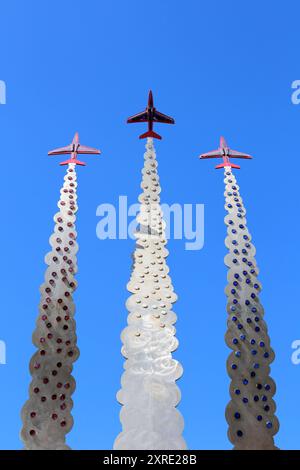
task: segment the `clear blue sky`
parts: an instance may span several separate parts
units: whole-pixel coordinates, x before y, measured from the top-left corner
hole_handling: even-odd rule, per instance
[[[133,240],[99,241],[96,237],[96,207],[103,202],[116,203],[119,195],[128,195],[129,203],[135,203],[140,190],[140,171],[143,161],[143,143],[136,138],[144,126],[125,126],[126,117],[144,108],[148,89],[152,87],[159,110],[175,117],[177,126],[158,126],[165,139],[157,144],[163,203],[205,203],[205,245],[202,251],[184,251],[184,241],[170,240],[168,261],[179,300],[175,307],[180,345],[176,355],[186,370],[178,384],[182,391],[181,411],[185,418],[185,437],[191,449],[230,449],[224,412],[229,396],[225,363],[229,352],[223,338],[226,328],[226,300],[223,292],[226,280],[224,236],[223,173],[213,170],[213,162],[200,162],[196,155],[216,148],[221,133],[233,148],[252,154],[256,159],[242,163],[242,169],[237,175],[248,213],[248,224],[256,245],[263,287],[262,298],[276,359],[271,369],[278,388],[276,398],[281,429],[276,439],[278,447],[300,449],[299,367],[291,363],[291,341],[300,338],[299,289],[299,215],[300,107],[291,104],[291,82],[300,78],[299,59],[299,2],[224,1],[124,0],[64,0],[25,1],[5,0],[0,5],[0,42],[1,46],[0,77],[7,85],[7,104],[0,107],[1,201],[1,295],[0,338],[7,343],[7,365],[0,365],[0,449],[19,449],[20,410],[28,395],[29,376],[28,363],[34,349],[31,342],[45,267],[43,259],[49,248],[48,241],[64,172],[55,159],[47,157],[47,150],[68,143],[78,129],[83,143],[103,149],[103,157],[87,157],[88,167],[78,169],[79,187],[78,240],[80,244],[76,318],[81,355],[74,368],[77,385],[74,410],[75,425],[67,441],[76,449],[109,449],[120,428],[116,398],[123,364],[119,335],[126,322],[126,286],[130,273]]]

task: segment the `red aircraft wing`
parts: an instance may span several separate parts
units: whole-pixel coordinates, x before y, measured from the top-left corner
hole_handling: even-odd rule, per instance
[[[173,118],[162,113],[161,113],[155,109],[154,112],[153,116],[153,120],[154,122],[158,122],[168,124],[174,124],[175,122]]]
[[[218,149],[201,155],[200,156],[201,159],[216,158],[218,158],[222,157],[222,153],[221,155],[220,149]]]
[[[91,147],[85,146],[80,144],[78,149],[77,152],[79,154],[99,154],[102,152],[99,150]]]
[[[250,159],[253,157],[247,154],[243,153],[230,149],[229,152],[229,157],[232,158]]]
[[[127,123],[132,123],[147,122],[148,120],[148,113],[145,111],[138,113],[132,116],[127,119]]]
[[[65,154],[69,154],[73,152],[73,144],[71,144],[65,147],[57,148],[49,152],[48,151],[48,155],[54,155]]]

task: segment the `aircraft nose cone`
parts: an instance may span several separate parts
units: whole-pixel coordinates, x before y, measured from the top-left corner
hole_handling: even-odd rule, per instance
[[[148,99],[148,103],[149,107],[152,107],[153,105],[153,97],[152,90],[149,91]]]
[[[222,148],[226,148],[228,147],[225,139],[222,135],[220,138],[220,147]]]

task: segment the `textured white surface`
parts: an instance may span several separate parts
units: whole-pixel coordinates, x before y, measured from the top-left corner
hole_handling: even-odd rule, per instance
[[[266,324],[264,320],[264,310],[259,300],[261,285],[257,279],[258,269],[255,259],[255,248],[251,242],[251,236],[246,226],[245,209],[239,193],[239,188],[230,167],[225,167],[225,195],[226,203],[225,207],[228,213],[225,218],[225,222],[228,227],[225,243],[229,251],[225,258],[225,263],[228,267],[228,284],[225,291],[228,298],[227,310],[228,314],[228,329],[225,337],[227,345],[233,350],[228,359],[227,368],[231,381],[230,390],[231,400],[226,409],[226,416],[229,426],[228,435],[235,449],[276,449],[273,437],[278,431],[279,425],[278,421],[274,414],[276,406],[272,398],[276,390],[275,383],[270,377],[270,364],[274,359],[274,353],[271,348]]]
[[[133,255],[133,268],[130,281],[127,286],[132,295],[127,299],[128,325],[123,331],[121,337],[123,344],[122,353],[126,359],[121,383],[122,387],[117,396],[118,400],[123,406],[120,413],[122,431],[115,440],[114,449],[122,450],[151,449],[187,449],[182,434],[184,425],[182,416],[176,407],[180,399],[180,392],[175,382],[182,374],[182,367],[172,356],[172,352],[179,346],[175,334],[176,315],[172,310],[172,304],[178,299],[173,289],[168,267],[165,260],[168,254],[165,236],[165,227],[160,206],[160,189],[156,158],[152,139],[148,138],[144,158],[143,178],[141,186],[143,191],[139,198],[141,205],[137,219],[139,226],[135,251]]]
[[[76,179],[75,164],[69,164],[58,204],[59,212],[54,216],[55,226],[54,232],[49,241],[52,249],[45,257],[45,261],[48,266],[45,276],[45,281],[40,288],[41,298],[36,328],[33,334],[33,342],[37,349],[30,362],[30,370],[32,377],[29,392],[29,399],[25,404],[22,410],[23,429],[20,433],[26,449],[36,450],[51,449],[69,449],[65,442],[65,435],[72,429],[73,422],[71,411],[73,404],[71,396],[75,388],[75,381],[71,375],[73,362],[77,359],[79,352],[76,345],[76,327],[74,319],[75,308],[72,298],[72,293],[76,288],[76,282],[73,277],[77,270],[76,254],[78,250],[75,227],[75,214],[77,210]]]

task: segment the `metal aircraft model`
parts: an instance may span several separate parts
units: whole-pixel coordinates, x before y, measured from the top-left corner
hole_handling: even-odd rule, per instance
[[[162,138],[161,136],[153,131],[153,124],[157,122],[162,123],[169,124],[173,124],[175,123],[174,119],[156,110],[154,106],[152,91],[150,89],[148,97],[148,104],[145,111],[139,113],[128,118],[127,123],[133,123],[148,122],[148,131],[138,137],[142,139],[150,137],[158,139]]]
[[[71,154],[71,157],[65,161],[60,163],[60,165],[76,164],[79,165],[84,166],[87,164],[77,159],[77,154],[101,154],[100,150],[90,147],[82,145],[79,140],[79,136],[78,132],[76,132],[72,142],[70,145],[52,150],[47,154],[51,156],[54,155],[62,155]]]
[[[220,137],[220,145],[218,149],[204,154],[200,155],[199,159],[219,158],[223,158],[223,163],[216,166],[215,168],[218,169],[226,167],[226,166],[231,167],[236,169],[240,169],[240,166],[230,162],[230,158],[251,159],[253,156],[230,149],[227,144],[224,137]]]

